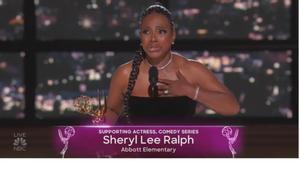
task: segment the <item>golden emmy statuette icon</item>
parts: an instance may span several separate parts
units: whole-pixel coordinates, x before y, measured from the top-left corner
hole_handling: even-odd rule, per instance
[[[104,118],[104,114],[106,111],[107,105],[106,101],[106,97],[104,94],[104,92],[102,92],[102,97],[104,100],[104,105],[101,104],[101,99],[100,92],[98,89],[98,104],[96,107],[93,103],[94,98],[93,98],[86,96],[80,96],[74,100],[74,106],[77,112],[88,115],[92,117],[93,118],[92,123],[95,124],[103,124],[105,119]]]

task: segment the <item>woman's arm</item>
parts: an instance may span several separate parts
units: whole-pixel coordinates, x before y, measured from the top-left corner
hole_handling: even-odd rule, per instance
[[[238,103],[234,95],[221,83],[218,80],[211,71],[210,71],[204,66],[200,63],[195,61],[187,61],[187,62],[184,68],[186,71],[188,78],[195,79],[193,85],[186,86],[186,95],[191,98],[197,101],[214,110],[218,113],[224,115],[234,115],[238,113],[240,108]]]
[[[166,85],[159,86],[160,94],[163,94],[163,90],[168,90],[170,95],[177,96],[186,96],[196,101],[201,103],[217,112],[218,113],[224,115],[233,115],[239,113],[239,104],[234,96],[224,85],[220,83],[212,73],[200,63],[193,61],[186,61],[181,67],[179,72],[177,74],[178,80],[175,81],[163,79],[158,80]]]
[[[107,109],[104,115],[105,117],[105,124],[112,125],[114,125],[118,119],[119,115],[122,111],[123,107],[123,94],[126,88],[128,81],[129,74],[127,69],[129,68],[128,64],[123,64],[125,65],[121,65],[115,72],[112,78],[110,83],[109,92],[107,100]]]

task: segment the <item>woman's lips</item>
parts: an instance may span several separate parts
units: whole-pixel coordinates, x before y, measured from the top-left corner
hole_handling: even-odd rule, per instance
[[[151,47],[150,46],[148,50],[150,51],[148,52],[159,52],[161,48],[158,46],[152,46]]]

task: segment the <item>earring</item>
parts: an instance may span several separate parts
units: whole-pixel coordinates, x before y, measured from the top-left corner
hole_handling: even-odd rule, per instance
[[[176,43],[174,42],[170,43],[173,45]]]

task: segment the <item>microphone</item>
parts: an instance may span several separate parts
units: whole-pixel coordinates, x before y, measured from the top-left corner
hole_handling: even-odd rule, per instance
[[[149,80],[148,78],[150,85],[148,89],[148,93],[150,97],[157,97],[158,95],[158,89],[156,84],[158,81],[158,70],[155,66],[151,66],[148,73],[149,73]]]
[[[149,79],[150,85],[156,85],[156,84],[158,80],[158,70],[155,66],[151,66],[149,70]]]

